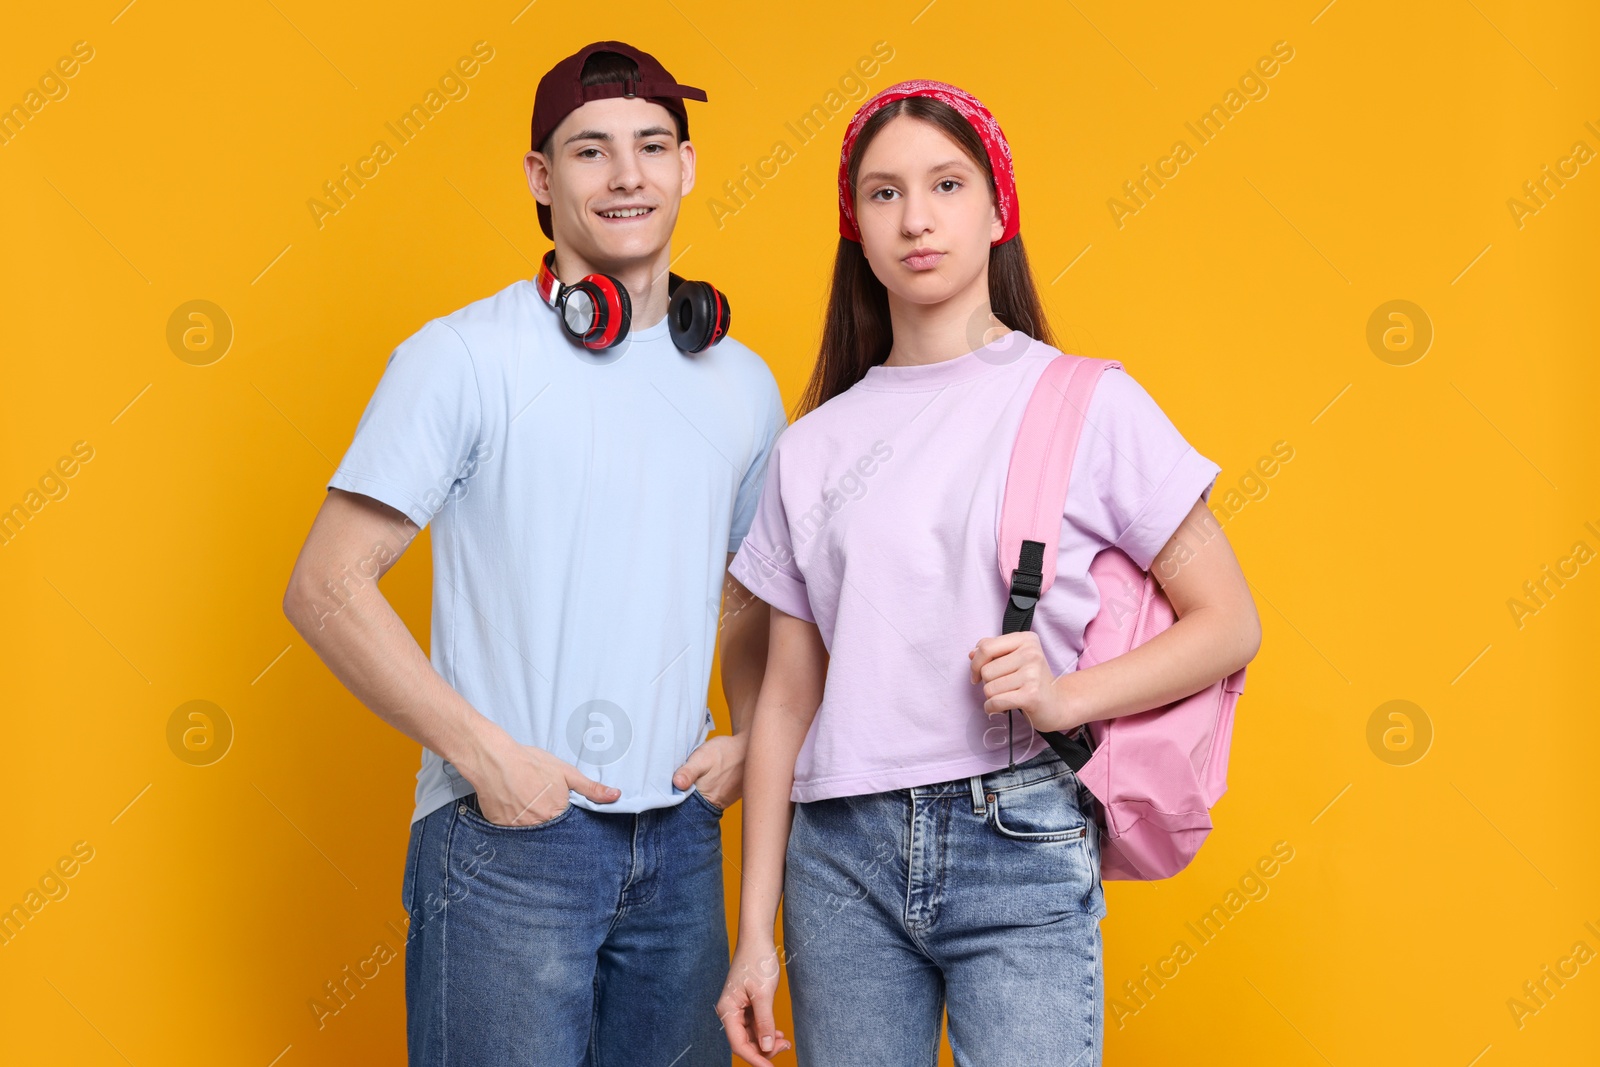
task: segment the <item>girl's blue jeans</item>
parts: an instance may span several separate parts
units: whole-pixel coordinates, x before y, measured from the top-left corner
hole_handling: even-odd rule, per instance
[[[794,1045],[800,1067],[871,1064],[875,1067],[933,1067],[937,1062],[942,1016],[947,1010],[950,1042],[958,1067],[1100,1067],[1102,1050],[1103,984],[1100,921],[1106,914],[1091,796],[1056,753],[1049,749],[1012,769],[920,787],[796,804],[788,850],[783,911],[784,952],[794,1014]]]

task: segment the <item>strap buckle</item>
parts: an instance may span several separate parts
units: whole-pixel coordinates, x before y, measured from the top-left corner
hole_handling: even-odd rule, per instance
[[[1025,569],[1023,565],[1019,565],[1014,571],[1009,592],[1010,601],[1020,611],[1027,611],[1035,607],[1040,597],[1043,576],[1041,571]]]

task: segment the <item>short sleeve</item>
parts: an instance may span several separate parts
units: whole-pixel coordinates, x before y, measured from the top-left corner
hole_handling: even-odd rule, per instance
[[[768,372],[766,377],[767,399],[762,434],[755,456],[743,477],[736,496],[728,546],[728,552],[738,552],[753,522],[772,450],[779,436],[789,424],[777,384]]]
[[[470,353],[456,330],[436,319],[396,347],[357,425],[354,438],[327,486],[367,496],[401,511],[423,528],[447,501],[453,486],[474,472],[482,426],[482,401]]]
[[[1102,374],[1091,397],[1069,487],[1065,518],[1103,543],[1121,549],[1142,569],[1147,570],[1198,500],[1207,500],[1221,467],[1194,450],[1146,390],[1125,371],[1113,367]]]
[[[795,561],[790,528],[782,498],[781,474],[782,452],[781,442],[774,446],[772,457],[767,466],[755,512],[748,531],[729,566],[729,573],[757,597],[788,614],[809,622],[815,622],[804,579]]]

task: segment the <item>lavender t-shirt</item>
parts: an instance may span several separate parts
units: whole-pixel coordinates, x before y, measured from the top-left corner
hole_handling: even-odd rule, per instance
[[[980,638],[1000,634],[1006,593],[996,560],[999,517],[1010,454],[1030,392],[1056,349],[1016,333],[980,350],[927,366],[871,366],[863,380],[791,424],[774,445],[752,527],[728,570],[757,596],[790,615],[815,623],[830,657],[822,700],[797,759],[792,800],[801,802],[930,784],[1004,768],[1008,759],[1006,716],[985,717],[981,684],[970,682],[968,652]],[[1197,501],[1208,497],[1220,468],[1192,448],[1145,390],[1124,370],[1108,369],[1093,392],[1074,465],[1059,541],[1056,579],[1035,610],[1033,628],[1055,676],[1075,669],[1086,625],[1099,609],[1098,591],[1086,572],[1095,553],[1114,544],[1146,570]],[[1021,714],[1014,715],[1014,758],[1020,763],[1046,744]]]

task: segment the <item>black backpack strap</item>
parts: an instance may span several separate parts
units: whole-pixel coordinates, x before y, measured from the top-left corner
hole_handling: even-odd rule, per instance
[[[1045,546],[1040,542],[1025,539],[1021,545],[1019,562],[1013,573],[1004,615],[1002,634],[1031,630],[1034,611],[1040,597],[1043,580],[1043,553]],[[1057,731],[1040,731],[1041,735],[1051,747],[1076,774],[1090,759],[1092,752],[1080,735],[1087,736],[1087,728],[1081,728],[1072,735]],[[1008,749],[1009,765],[1014,768],[1014,710],[1008,712]]]
[[[1019,563],[1013,572],[1011,584],[1006,605],[1002,634],[1030,630],[1035,607],[1040,597],[1043,580],[1043,551],[1045,546],[1040,542],[1025,539],[1022,543]]]

